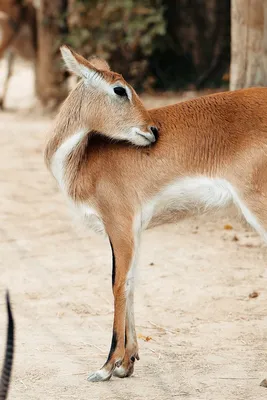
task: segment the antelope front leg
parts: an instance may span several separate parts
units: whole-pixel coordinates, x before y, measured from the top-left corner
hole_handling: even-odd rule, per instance
[[[110,351],[106,362],[102,368],[88,376],[88,381],[104,381],[109,379],[116,367],[120,367],[123,363],[123,369],[125,366],[127,370],[133,363],[133,357],[138,359],[137,347],[137,343],[134,326],[134,321],[128,308],[129,300],[129,293],[133,297],[133,288],[128,290],[131,285],[131,278],[133,274],[133,270],[135,258],[135,244],[134,237],[128,234],[124,238],[110,237],[110,241],[113,254],[113,261],[112,282],[114,298],[114,317],[112,341]],[[126,320],[126,313],[127,315],[127,323]]]
[[[135,250],[134,261],[133,259],[131,270],[129,271],[126,283],[126,318],[125,341],[125,353],[122,365],[114,370],[113,375],[121,378],[128,377],[132,375],[134,371],[134,364],[135,360],[139,360],[138,347],[136,332],[135,328],[134,309],[134,272],[137,260],[137,242],[135,245]]]

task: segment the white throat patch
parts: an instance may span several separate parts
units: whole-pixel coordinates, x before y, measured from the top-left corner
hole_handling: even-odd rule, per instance
[[[52,172],[54,176],[57,181],[60,188],[65,195],[69,204],[74,212],[85,225],[89,227],[95,231],[101,233],[105,232],[104,226],[98,214],[94,208],[89,206],[89,198],[88,200],[88,204],[82,203],[77,203],[73,201],[73,199],[68,196],[68,191],[66,185],[65,179],[66,169],[66,159],[70,154],[82,140],[88,132],[88,129],[81,129],[76,133],[65,140],[59,147],[52,158],[51,167]]]
[[[66,193],[65,180],[65,169],[66,159],[81,141],[84,137],[88,131],[88,129],[81,129],[76,133],[65,140],[59,147],[55,153],[52,158],[51,164],[51,168],[52,172],[58,183],[61,189]]]

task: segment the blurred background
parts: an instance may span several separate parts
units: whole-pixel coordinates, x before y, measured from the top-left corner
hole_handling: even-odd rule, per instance
[[[157,92],[212,89],[227,89],[230,83],[231,89],[256,85],[265,85],[267,81],[267,20],[264,16],[267,6],[264,0],[135,0],[0,0],[0,59],[6,58],[6,67],[1,64],[1,104],[4,104],[8,89],[8,81],[12,74],[14,59],[18,56],[29,61],[34,69],[34,90],[42,106],[55,106],[64,99],[68,91],[68,74],[63,70],[58,48],[62,44],[68,44],[87,57],[93,54],[103,57],[111,64],[112,69],[123,74],[125,78],[140,92]]]

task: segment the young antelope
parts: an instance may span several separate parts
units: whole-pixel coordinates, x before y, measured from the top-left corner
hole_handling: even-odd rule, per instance
[[[88,225],[101,232],[105,232],[109,237],[113,258],[112,284],[114,297],[114,311],[113,334],[110,352],[103,367],[89,376],[88,381],[106,381],[113,375],[121,377],[131,376],[134,369],[134,361],[139,359],[134,317],[134,271],[137,263],[141,232],[146,228],[168,222],[195,212],[225,207],[233,202],[251,226],[266,240],[267,233],[267,88],[255,88],[206,96],[169,106],[148,110],[144,106],[134,90],[119,74],[111,71],[107,63],[99,58],[85,59],[65,46],[60,49],[68,69],[81,78],[76,88],[71,92],[59,111],[45,151],[46,163],[68,200]]]

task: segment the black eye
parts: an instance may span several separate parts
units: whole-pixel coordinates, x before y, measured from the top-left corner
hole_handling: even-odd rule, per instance
[[[125,88],[119,86],[117,87],[116,87],[113,89],[115,94],[116,94],[122,97],[127,97],[127,93],[125,89]]]

